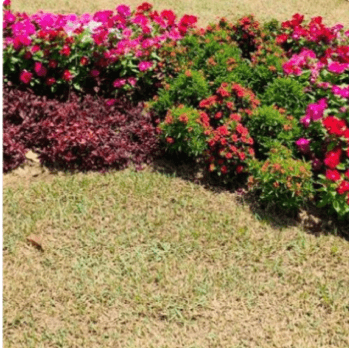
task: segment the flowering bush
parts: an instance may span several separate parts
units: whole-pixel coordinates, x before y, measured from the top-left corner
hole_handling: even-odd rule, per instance
[[[305,206],[307,202],[313,198],[314,190],[312,179],[311,165],[307,162],[293,158],[290,150],[283,146],[277,143],[270,151],[268,159],[263,162],[253,159],[249,161],[249,171],[251,175],[248,179],[248,187],[253,191],[258,192],[258,196],[261,201],[271,207],[278,207],[290,212],[297,210],[300,206]]]
[[[27,148],[38,152],[43,163],[71,168],[104,170],[111,167],[123,167],[131,163],[140,164],[158,154],[159,138],[167,150],[207,162],[208,171],[221,176],[226,183],[239,173],[250,173],[249,186],[260,193],[262,202],[278,204],[288,210],[293,210],[314,196],[314,200],[344,218],[349,218],[349,34],[341,25],[327,27],[319,16],[306,23],[300,13],[281,24],[274,20],[262,25],[251,16],[243,17],[234,24],[223,18],[205,28],[195,29],[196,17],[185,15],[178,20],[172,10],[154,11],[150,4],[144,3],[133,12],[127,5],[119,5],[116,9],[81,15],[63,15],[40,12],[32,15],[10,11],[10,1],[6,0],[3,7],[4,51],[4,80],[11,83],[11,89],[6,84],[4,98],[4,172],[13,169],[24,161]],[[150,108],[142,109],[145,100]]]
[[[158,115],[163,117],[170,108],[183,104],[190,106],[197,107],[200,101],[201,100],[209,95],[209,86],[206,80],[200,72],[188,70],[186,72],[179,75],[173,80],[171,85],[166,83],[164,88],[159,91],[159,95],[154,98],[156,100],[152,104],[152,109],[157,112]]]
[[[291,114],[297,117],[301,116],[304,112],[308,98],[305,92],[305,86],[299,82],[290,78],[283,77],[274,80],[273,82],[268,85],[262,97],[263,102],[268,105],[275,105],[281,108],[285,109]]]
[[[20,85],[28,85],[39,91],[49,90],[53,93],[60,93],[71,87],[78,91],[88,92],[94,88],[100,88],[103,84],[103,95],[114,96],[121,91],[126,91],[138,88],[139,92],[145,91],[144,86],[151,88],[156,80],[155,70],[159,60],[157,52],[164,43],[180,40],[196,22],[196,17],[185,15],[179,21],[173,11],[165,10],[160,13],[153,11],[150,4],[144,3],[133,12],[127,5],[120,5],[113,11],[99,11],[93,14],[85,14],[78,16],[73,14],[67,15],[39,12],[30,16],[24,13],[12,12],[7,5],[4,9],[4,78]]]
[[[296,80],[308,83],[307,93],[313,100],[306,108],[301,121],[303,128],[302,137],[296,141],[300,154],[312,160],[314,175],[320,187],[319,192],[319,205],[328,207],[342,217],[348,217],[349,202],[347,198],[345,174],[349,168],[349,163],[347,150],[349,146],[349,113],[348,109],[349,91],[349,31],[345,32],[340,25],[329,28],[323,25],[321,18],[314,18],[308,25],[304,25],[302,16],[294,16],[292,20],[283,24],[289,39],[281,44],[288,45],[290,58],[284,65],[284,73]]]
[[[163,123],[158,127],[161,131],[161,137],[166,145],[167,150],[176,153],[183,153],[190,157],[197,157],[202,156],[204,152],[208,147],[205,134],[204,133],[205,130],[204,126],[201,122],[201,117],[199,111],[190,107],[186,107],[182,106],[169,110]]]
[[[248,115],[252,114],[253,110],[259,105],[259,101],[251,91],[237,84],[231,83],[222,83],[215,93],[207,98],[200,101],[197,110],[191,109],[191,105],[172,110],[168,113],[165,119],[159,126],[167,143],[167,148],[171,151],[178,151],[187,152],[188,155],[194,155],[208,163],[209,171],[219,175],[224,174],[224,181],[229,181],[237,174],[241,173],[245,170],[247,157],[248,158],[254,155],[253,142],[248,130],[244,125]],[[189,139],[192,133],[193,139],[189,141]]]
[[[247,122],[247,126],[251,135],[255,141],[255,147],[257,158],[262,159],[266,159],[269,152],[274,145],[275,140],[276,141],[296,153],[296,148],[294,140],[299,138],[301,131],[299,123],[292,115],[288,115],[285,109],[278,109],[277,107],[267,106],[263,106],[256,109]]]

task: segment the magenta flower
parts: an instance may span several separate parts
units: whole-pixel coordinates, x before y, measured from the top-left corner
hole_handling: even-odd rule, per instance
[[[116,100],[117,99],[110,99],[106,101],[106,104],[109,106],[111,106],[115,104]]]
[[[124,79],[118,78],[120,79],[116,79],[113,83],[113,86],[116,88],[120,88],[124,86],[126,84],[126,80]]]
[[[139,63],[138,66],[139,70],[141,71],[145,71],[150,69],[153,65],[153,63],[151,62],[143,61]]]
[[[341,74],[347,69],[349,69],[349,64],[336,62],[333,62],[329,64],[327,69],[329,69],[327,70],[336,74]]]
[[[307,108],[306,116],[310,117],[311,120],[314,121],[320,120],[323,116],[324,112],[327,107],[327,103],[326,98],[321,98],[317,103],[309,104]]]
[[[131,11],[129,6],[125,5],[119,5],[116,9],[116,10],[120,16],[125,17],[127,17],[131,15]]]
[[[298,148],[298,150],[304,154],[306,154],[310,152],[310,141],[309,139],[301,138],[295,142]]]
[[[25,84],[29,84],[32,78],[33,74],[27,71],[28,70],[23,70],[20,75],[20,80]]]
[[[35,62],[34,69],[34,70],[39,77],[41,77],[46,76],[47,72],[46,66],[45,68],[41,62]]]
[[[311,122],[311,117],[308,115],[304,116],[300,119],[300,121],[306,129],[307,128],[308,128]]]
[[[100,74],[99,70],[95,69],[92,69],[90,73],[92,77],[98,77]]]

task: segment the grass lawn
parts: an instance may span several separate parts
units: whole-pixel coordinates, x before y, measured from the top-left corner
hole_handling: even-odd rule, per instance
[[[294,0],[189,0],[179,0],[175,1],[167,0],[154,0],[148,2],[152,3],[156,9],[160,10],[167,9],[173,9],[178,15],[191,14],[199,16],[199,24],[204,25],[211,21],[215,21],[217,17],[225,17],[231,20],[235,20],[247,14],[255,14],[259,20],[266,20],[274,18],[281,20],[285,20],[290,19],[293,14],[298,12],[303,14],[308,18],[320,15],[324,17],[325,23],[334,24],[340,22],[348,27],[349,25],[349,3],[345,0],[318,0],[314,1]],[[82,13],[95,11],[103,9],[113,9],[119,4],[126,3],[134,8],[144,1],[140,0],[102,0],[98,1],[84,0],[12,0],[13,8],[19,11],[25,11],[31,13],[42,9],[46,11],[50,11],[64,13]]]
[[[237,196],[229,192],[210,189],[175,175],[155,171],[150,168],[138,173],[130,169],[103,175],[97,173],[66,175],[41,174],[34,168],[4,175],[3,210],[3,331],[4,347],[47,348],[53,347],[188,348],[221,347],[228,348],[275,347],[292,348],[349,347],[349,241],[333,232],[313,234],[299,222],[282,225],[266,220],[238,201]],[[315,5],[304,1],[279,1],[277,6],[271,0],[247,1],[159,1],[153,1],[157,9],[172,8],[181,14],[186,12],[199,15],[203,24],[220,16],[234,18],[253,12],[261,19],[272,18],[287,19],[296,11],[310,16],[324,15],[329,23],[341,22],[348,25],[349,2],[317,0]],[[120,1],[34,1],[14,0],[12,5],[16,10],[33,12],[40,8],[62,12],[82,12],[115,7]],[[35,247],[27,238],[35,234],[40,247]],[[134,6],[140,2],[126,1]]]
[[[174,176],[147,171],[137,173],[131,170],[103,175],[99,174],[56,176],[46,183],[38,180],[26,185],[11,183],[4,188],[4,347],[261,347],[349,347],[349,242],[334,235],[310,235],[298,227],[276,228],[256,218],[247,207],[237,203],[235,196],[227,192],[218,193]],[[37,249],[25,240],[32,233],[42,238],[43,251]]]

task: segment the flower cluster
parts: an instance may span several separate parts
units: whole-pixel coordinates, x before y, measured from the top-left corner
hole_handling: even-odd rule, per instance
[[[79,16],[71,14],[65,15],[41,12],[30,15],[23,13],[12,12],[7,5],[4,9],[4,78],[17,84],[27,85],[42,89],[42,85],[47,85],[51,91],[56,93],[64,88],[68,84],[80,91],[103,85],[103,94],[115,95],[119,90],[131,90],[141,86],[145,83],[152,87],[155,78],[154,73],[159,60],[156,54],[160,47],[167,42],[175,42],[183,38],[196,23],[196,17],[187,15],[178,20],[173,11],[167,10],[161,12],[153,11],[151,4],[143,3],[133,12],[127,5],[118,5],[114,11],[109,10],[99,11],[93,14],[87,13]]]
[[[294,211],[313,198],[314,192],[311,167],[309,163],[304,161],[293,158],[290,150],[283,146],[278,145],[271,149],[267,160],[261,161],[254,159],[249,162],[249,171],[251,175],[248,179],[248,185],[251,190],[259,193],[259,198],[264,204],[275,207],[281,208],[287,211]]]
[[[215,93],[199,102],[198,110],[187,108],[182,105],[177,109],[171,110],[167,115],[164,121],[159,126],[169,149],[174,151],[186,153],[207,160],[209,172],[215,172],[219,175],[224,174],[224,181],[231,180],[234,175],[239,174],[245,171],[247,160],[255,155],[253,147],[254,142],[245,125],[248,115],[252,114],[254,109],[259,105],[259,101],[251,90],[234,83],[222,83]],[[202,142],[204,139],[205,145]]]

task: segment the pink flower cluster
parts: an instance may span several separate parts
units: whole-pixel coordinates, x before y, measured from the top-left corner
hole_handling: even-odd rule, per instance
[[[323,117],[325,109],[327,108],[327,101],[324,97],[317,102],[312,104],[309,104],[307,108],[306,115],[302,117],[300,121],[306,128],[309,127],[310,123],[313,121],[319,121]]]
[[[159,13],[152,10],[152,5],[144,3],[133,12],[128,5],[118,5],[114,11],[110,10],[99,11],[93,14],[86,13],[79,16],[75,14],[54,14],[41,11],[32,15],[22,13],[12,12],[9,7],[10,3],[7,0],[8,6],[4,7],[3,27],[4,31],[3,49],[6,55],[17,58],[18,81],[29,85],[35,76],[39,78],[40,84],[44,83],[51,86],[59,81],[64,82],[70,81],[79,82],[89,76],[93,78],[101,78],[114,75],[111,83],[116,89],[124,84],[115,80],[116,75],[122,71],[121,76],[127,76],[130,85],[134,86],[139,76],[153,70],[156,66],[157,61],[153,54],[166,42],[180,40],[197,23],[197,17],[185,15],[179,21],[172,10],[165,10]],[[5,62],[4,77],[12,75]],[[80,61],[80,69],[76,69],[76,61]]]

